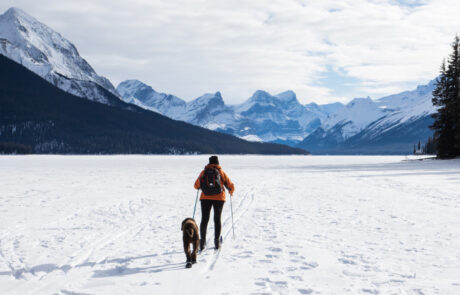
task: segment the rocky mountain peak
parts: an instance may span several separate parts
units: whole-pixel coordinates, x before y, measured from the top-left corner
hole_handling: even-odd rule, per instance
[[[249,100],[255,102],[269,102],[273,100],[273,98],[268,92],[261,90],[257,90],[252,96]]]
[[[281,101],[285,102],[289,102],[298,103],[298,101],[295,92],[291,90],[287,90],[289,91],[285,91],[275,96],[278,97]]]
[[[104,103],[109,103],[109,98],[98,88],[103,88],[118,96],[118,94],[108,79],[98,75],[85,59],[80,56],[76,48],[71,42],[64,38],[58,33],[20,9],[16,8],[10,8],[4,14],[0,15],[0,54],[24,66],[56,86],[69,93],[92,100]]]
[[[201,96],[192,101],[191,104],[196,105],[207,106],[205,105],[222,106],[225,104],[222,97],[221,93],[219,91],[215,93],[208,93]]]
[[[32,23],[37,22],[37,20],[31,16],[27,14],[27,13],[20,9],[15,7],[11,7],[2,15],[5,17],[11,19],[15,19],[17,20],[22,19],[23,21],[27,21],[28,23]]]

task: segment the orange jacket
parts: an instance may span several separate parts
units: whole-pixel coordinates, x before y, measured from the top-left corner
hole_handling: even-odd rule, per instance
[[[229,191],[231,196],[232,194],[233,196],[234,189],[234,185],[226,174],[219,165],[212,164],[208,164],[205,168],[216,168],[219,172],[221,176],[221,183],[222,187],[226,187]],[[221,193],[216,195],[205,195],[202,191],[201,195],[200,200],[208,199],[209,200],[215,200],[224,201],[226,200],[225,189],[223,189]],[[200,180],[204,173],[204,169],[195,182],[194,186],[195,190],[200,188]]]

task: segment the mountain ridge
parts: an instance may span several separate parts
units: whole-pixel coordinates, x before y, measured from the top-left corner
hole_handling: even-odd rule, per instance
[[[77,154],[113,154],[122,153],[181,154],[192,153],[247,154],[307,154],[305,150],[274,144],[249,142],[232,136],[212,131],[168,118],[164,116],[121,101],[117,106],[104,104],[74,96],[53,85],[25,67],[0,54],[0,109],[0,142],[14,143],[30,148],[36,153]],[[100,91],[109,96],[114,96],[102,87]]]
[[[398,145],[400,148],[399,153],[406,153],[411,150],[413,142],[424,141],[433,133],[428,127],[431,123],[430,116],[436,109],[431,102],[431,93],[435,86],[436,81],[432,80],[427,85],[419,85],[414,89],[376,99],[368,97],[352,99],[348,104],[334,103],[320,106],[314,103],[304,105],[300,104],[294,92],[290,90],[274,95],[262,90],[258,90],[244,102],[238,105],[222,105],[222,97],[219,98],[221,114],[223,109],[230,113],[225,122],[216,116],[212,116],[212,111],[208,111],[207,116],[201,115],[201,120],[195,120],[196,113],[189,112],[187,117],[177,115],[175,119],[181,120],[210,129],[231,134],[249,140],[267,142],[275,142],[303,148],[318,153],[339,152],[351,153],[355,150],[361,152],[364,150],[357,148],[358,142],[364,146],[372,146],[371,142],[380,138],[380,143],[384,143],[385,134],[394,129],[404,133],[400,126],[406,126],[410,129],[414,126],[419,126],[419,122],[424,122],[425,126],[420,125],[423,131],[407,134],[404,138],[392,135],[387,138],[407,139],[404,149],[402,143]],[[213,109],[204,104],[202,108]],[[197,100],[190,102],[181,101],[185,104],[192,103]],[[383,144],[390,147],[388,143]]]
[[[320,153],[351,153],[358,150],[363,151],[366,147],[375,152],[375,146],[380,144],[380,154],[384,151],[385,146],[394,153],[410,153],[412,145],[419,141],[426,141],[433,132],[428,128],[432,123],[431,115],[437,110],[431,103],[432,92],[436,84],[436,78],[425,85],[419,85],[415,89],[387,96],[374,100],[367,98],[353,100],[331,116],[316,130],[296,146],[306,148],[313,152]],[[398,150],[394,147],[405,145]]]
[[[246,101],[238,105],[226,105],[220,92],[212,94],[206,94],[188,102],[176,97],[181,103],[180,108],[171,111],[174,107],[167,101],[162,101],[161,97],[174,95],[156,92],[151,86],[137,80],[125,80],[116,87],[123,100],[128,102],[135,99],[142,102],[145,108],[153,107],[159,112],[172,118],[187,122],[213,130],[231,134],[243,138],[252,138],[268,142],[279,140],[283,141],[295,138],[298,142],[315,129],[319,122],[319,118],[323,119],[328,116],[330,104],[322,105],[311,104],[307,105],[301,105],[294,92],[290,90],[274,95],[262,90],[258,90]],[[211,99],[203,100],[204,96]],[[337,107],[340,103],[333,103]]]

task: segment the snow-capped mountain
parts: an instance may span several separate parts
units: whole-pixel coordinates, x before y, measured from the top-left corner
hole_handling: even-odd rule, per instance
[[[108,79],[98,75],[94,70],[79,54],[75,46],[52,29],[17,8],[11,8],[0,16],[0,55],[20,64],[59,88],[71,94],[98,102],[113,105],[123,104],[131,109],[132,105],[125,105],[119,98],[127,102],[172,118],[217,131],[234,135],[252,141],[276,142],[300,147],[311,151],[328,152],[359,151],[368,152],[368,147],[385,146],[384,151],[391,148],[399,152],[407,150],[408,143],[426,139],[432,132],[428,128],[432,121],[431,114],[437,110],[431,103],[432,92],[435,86],[435,81],[412,90],[374,100],[370,98],[356,98],[347,104],[336,103],[324,105],[310,104],[302,105],[292,90],[275,95],[258,89],[247,101],[238,105],[226,105],[220,92],[208,93],[188,102],[174,95],[157,92],[151,87],[137,80],[128,80],[120,83],[116,90]]]
[[[276,142],[300,147],[314,152],[353,153],[368,153],[370,145],[375,153],[400,153],[409,151],[413,142],[423,141],[433,133],[428,127],[432,122],[431,116],[436,110],[431,101],[432,94],[436,81],[431,81],[428,85],[419,86],[414,90],[388,96],[375,100],[369,98],[356,98],[347,104],[336,103],[324,105],[311,104],[301,105],[294,92],[288,91],[276,95],[260,90],[256,91],[248,100],[239,105],[226,106],[220,93],[204,95],[190,102],[186,102],[174,96],[157,92],[140,81],[130,80],[121,83],[117,89],[126,101],[158,112],[175,119],[184,121],[210,129],[234,135],[250,141]]]
[[[240,120],[231,107],[226,106],[220,92],[206,94],[197,98],[193,101],[187,102],[173,95],[157,92],[151,87],[137,80],[128,80],[122,82],[118,85],[117,90],[125,102],[133,103],[146,109],[152,110],[171,118],[207,128],[213,130],[226,130],[230,124],[235,125]]]
[[[305,104],[305,108],[309,111],[313,113],[316,113],[320,115],[326,115],[326,117],[336,112],[344,106],[342,103],[338,102],[326,104],[319,105],[313,102],[306,105]]]
[[[384,116],[385,112],[390,112],[394,111],[386,108],[381,108],[378,103],[374,101],[369,97],[365,98],[356,98],[325,120],[320,128],[327,130],[331,130],[341,125],[341,138],[344,140],[356,134],[364,128],[370,123],[378,118]]]
[[[187,104],[185,112],[181,119],[184,121],[207,128],[213,130],[225,130],[232,126],[238,125],[240,119],[230,107],[226,106],[220,92],[213,93],[205,94],[188,103]]]
[[[3,152],[7,148],[25,152],[63,154],[129,154],[133,153],[152,154],[216,153],[237,154],[307,154],[304,150],[279,145],[251,143],[232,136],[212,131],[168,118],[162,115],[126,103],[110,94],[119,104],[107,105],[81,98],[63,91],[23,66],[0,54],[0,143],[9,143],[0,147]]]
[[[424,140],[432,133],[428,128],[432,121],[430,116],[437,110],[432,104],[432,92],[437,82],[433,80],[426,85],[419,86],[414,90],[384,97],[374,101],[369,98],[359,98],[352,101],[327,118],[318,129],[307,137],[299,146],[317,151],[355,149],[375,143],[384,145],[405,142],[415,142],[419,140]]]
[[[0,15],[0,54],[5,56],[24,66],[45,79],[49,82],[63,90],[72,94],[102,103],[110,103],[110,98],[101,87],[118,96],[118,94],[108,79],[97,75],[93,68],[80,56],[75,46],[61,35],[18,8],[10,8],[4,14]]]
[[[234,106],[235,112],[246,119],[240,129],[241,136],[256,136],[264,141],[299,141],[316,129],[327,116],[327,113],[318,106],[316,109],[302,105],[297,99],[296,94],[292,91],[287,91],[274,96],[262,90],[257,90],[252,97],[242,104]]]
[[[245,102],[239,105],[231,106],[226,105],[220,92],[204,95],[190,102],[185,101],[173,95],[157,92],[151,87],[137,80],[128,80],[119,84],[117,90],[125,101],[156,111],[171,118],[183,121],[210,129],[232,134],[251,141],[280,142],[293,144],[299,142],[318,127],[325,118],[343,105],[339,103],[328,105],[321,105],[311,104],[304,106],[297,99],[296,94],[292,91],[287,91],[274,96],[264,91],[258,90]]]
[[[185,110],[186,104],[183,100],[175,96],[163,93],[158,93],[151,87],[137,80],[126,80],[118,85],[117,90],[123,100],[129,103],[133,103],[137,105],[157,112],[174,119],[179,119]]]

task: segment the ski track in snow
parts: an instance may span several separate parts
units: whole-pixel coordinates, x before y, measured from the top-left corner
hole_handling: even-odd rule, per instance
[[[460,294],[460,167],[460,160],[438,161],[399,156],[364,157],[269,156],[221,156],[221,164],[237,186],[233,202],[235,234],[233,238],[229,196],[224,207],[222,234],[224,240],[221,250],[213,250],[214,226],[210,217],[207,246],[192,269],[185,269],[185,257],[182,247],[180,225],[183,219],[192,215],[196,192],[191,186],[207,160],[206,156],[1,156],[0,164],[0,294],[318,294]],[[199,203],[196,216],[198,225],[201,218]]]

